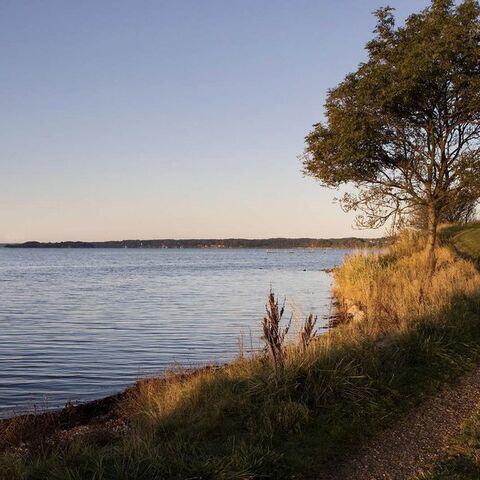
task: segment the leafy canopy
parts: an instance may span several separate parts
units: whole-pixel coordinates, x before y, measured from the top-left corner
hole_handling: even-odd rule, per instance
[[[457,6],[450,0],[434,0],[427,9],[408,18],[404,26],[396,27],[392,8],[383,8],[375,12],[378,21],[373,38],[367,45],[368,59],[335,88],[329,91],[326,103],[326,122],[316,124],[306,138],[306,148],[302,158],[305,173],[318,179],[322,185],[331,187],[352,183],[357,189],[355,194],[346,194],[341,203],[345,209],[358,211],[357,224],[362,227],[380,227],[390,220],[398,224],[420,207],[428,209],[430,228],[435,229],[440,213],[464,191],[475,198],[480,196],[480,8],[477,1],[465,0]]]

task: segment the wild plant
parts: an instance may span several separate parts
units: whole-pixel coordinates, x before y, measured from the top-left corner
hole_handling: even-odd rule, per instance
[[[274,293],[271,291],[268,296],[266,307],[266,314],[264,317],[262,322],[263,332],[262,340],[264,341],[266,351],[269,353],[276,370],[283,367],[285,352],[285,342],[291,323],[291,318],[288,323],[288,324],[284,329],[281,325],[282,318],[285,310],[285,301],[281,307],[275,297]]]
[[[311,342],[313,341],[317,334],[317,330],[315,328],[318,318],[319,317],[315,316],[311,313],[305,320],[300,331],[299,336],[299,345],[303,352],[305,352]]]

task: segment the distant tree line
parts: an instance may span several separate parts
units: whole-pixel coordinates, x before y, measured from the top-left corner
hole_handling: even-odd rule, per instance
[[[7,244],[6,247],[13,248],[265,248],[269,249],[310,248],[360,248],[381,246],[385,240],[380,238],[372,239],[350,237],[346,238],[319,239],[305,238],[281,238],[259,239],[243,239],[239,238],[225,239],[184,239],[180,240],[170,239],[142,240],[133,240],[90,242],[71,241],[57,242],[39,242],[33,241],[17,244]]]

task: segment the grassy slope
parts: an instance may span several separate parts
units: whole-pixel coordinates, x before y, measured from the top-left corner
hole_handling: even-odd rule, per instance
[[[206,370],[190,377],[172,377],[165,382],[146,382],[122,406],[122,414],[132,427],[122,438],[109,442],[88,438],[56,447],[45,445],[29,452],[10,451],[0,456],[0,478],[5,480],[28,479],[106,479],[222,478],[311,478],[335,457],[344,455],[370,435],[396,418],[426,395],[433,394],[440,383],[452,379],[480,360],[480,296],[474,282],[469,292],[454,292],[452,282],[438,285],[442,301],[440,310],[418,309],[414,318],[415,288],[409,290],[409,299],[402,282],[417,286],[421,275],[417,271],[419,259],[397,261],[381,257],[363,270],[353,262],[351,271],[344,268],[343,284],[350,282],[350,290],[359,285],[370,274],[379,279],[377,289],[385,282],[390,282],[382,297],[377,291],[370,303],[381,306],[378,319],[361,325],[344,325],[324,336],[304,353],[294,346],[289,349],[284,368],[276,372],[263,356],[237,361],[217,371]],[[438,278],[438,283],[454,274],[472,276],[472,270],[467,263],[449,258]],[[406,302],[411,308],[411,319],[408,310],[398,310]],[[438,305],[438,297],[432,296],[432,304]],[[468,285],[478,278],[467,278]]]
[[[443,230],[441,236],[448,242],[454,246],[457,251],[463,255],[476,261],[480,259],[480,222],[475,222],[464,226],[464,225],[447,227]]]
[[[463,425],[460,435],[450,440],[448,457],[442,462],[435,466],[434,471],[430,477],[430,480],[478,480],[480,477],[480,404],[478,409]],[[477,262],[480,260],[480,223],[476,222],[465,226],[456,226],[446,228],[442,233],[444,238],[454,246],[457,251]]]

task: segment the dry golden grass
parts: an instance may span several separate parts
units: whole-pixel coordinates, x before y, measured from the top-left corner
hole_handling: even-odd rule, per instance
[[[347,258],[343,264],[334,271],[335,281],[334,292],[344,312],[355,306],[365,313],[364,328],[370,329],[372,333],[387,333],[393,328],[408,328],[408,324],[426,316],[436,316],[448,309],[457,301],[463,297],[469,297],[480,291],[480,275],[472,263],[459,257],[447,247],[438,248],[436,254],[436,267],[433,275],[428,275],[428,265],[426,256],[423,250],[419,250],[422,240],[412,235],[401,237],[400,241],[391,247],[386,254],[357,253]]]

